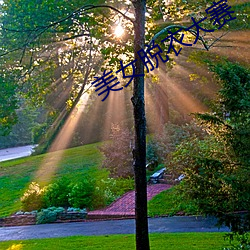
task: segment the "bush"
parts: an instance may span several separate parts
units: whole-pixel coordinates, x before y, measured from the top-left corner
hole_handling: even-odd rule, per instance
[[[70,207],[68,208],[67,209],[68,214],[70,212],[87,213],[87,211],[84,207],[83,209],[78,208]]]
[[[121,178],[117,179],[111,178],[105,178],[107,179],[102,179],[96,182],[96,185],[93,196],[93,204],[95,209],[100,208],[106,206],[110,204],[122,195],[127,192],[134,189],[134,180],[131,178]]]
[[[87,208],[91,207],[92,203],[92,196],[94,192],[94,187],[93,182],[89,181],[86,179],[72,186],[72,190],[70,191],[68,200],[70,205],[74,207],[80,208],[89,207]]]
[[[36,224],[43,224],[55,222],[57,219],[58,214],[64,212],[64,208],[60,207],[50,207],[46,209],[43,209],[39,212],[37,213]]]
[[[226,233],[225,239],[228,239],[230,243],[231,246],[229,247],[223,248],[223,250],[250,250],[250,241],[247,233],[242,234],[236,233],[228,233],[227,235]],[[238,242],[235,244],[233,244],[235,240]]]
[[[105,178],[107,179],[102,179],[97,181],[95,187],[93,197],[93,204],[95,209],[104,207],[104,206],[108,205],[114,201],[117,197],[114,194],[112,190],[113,190],[115,185],[116,185],[116,180],[113,178]]]
[[[62,178],[57,181],[49,185],[45,188],[44,197],[44,201],[45,207],[49,207],[53,206],[60,207],[67,207],[69,206],[69,202],[68,200],[71,189],[70,181],[69,180],[65,178]]]
[[[134,179],[132,178],[118,178],[120,179],[116,179],[116,185],[113,186],[113,193],[118,197],[131,190],[134,190]]]
[[[34,182],[32,182],[29,186],[28,190],[27,190],[21,198],[22,205],[22,209],[25,211],[29,211],[38,210],[42,208],[44,203],[43,202],[43,196],[45,189],[41,188],[38,183]]]

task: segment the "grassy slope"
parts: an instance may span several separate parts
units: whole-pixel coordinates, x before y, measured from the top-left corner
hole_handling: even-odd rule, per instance
[[[20,198],[31,181],[37,181],[34,177],[42,162],[46,155],[33,156],[26,158],[4,162],[0,163],[0,217],[8,215],[20,209],[21,204],[20,202]],[[76,181],[81,179],[86,173],[94,175],[101,161],[102,157],[97,147],[97,146],[101,144],[92,144],[70,149],[64,151],[62,159],[59,163],[56,173],[51,178],[57,178],[63,176]],[[57,153],[50,153],[53,157]],[[99,170],[98,175],[102,174]],[[107,173],[103,172],[104,176]]]
[[[189,203],[178,194],[176,192],[174,187],[172,187],[172,188],[162,192],[151,199],[148,204],[148,213],[150,217],[156,217],[164,215],[170,215],[170,216],[174,215],[179,212],[183,212],[187,215],[195,215],[199,214],[197,207],[194,206],[194,204]]]
[[[81,236],[62,238],[53,239],[31,240],[16,241],[0,242],[0,249],[11,250],[9,249],[22,250],[46,250],[48,249],[53,250],[53,249],[57,250],[68,249],[73,250],[84,249],[88,250],[93,249],[99,249],[103,250],[118,249],[122,250],[135,249],[135,244],[134,235],[113,235],[109,236]],[[227,242],[223,240],[224,233],[183,233],[179,234],[175,233],[169,234],[151,234],[150,237],[151,250],[166,250],[164,249],[173,250],[220,250],[224,247],[228,246]]]

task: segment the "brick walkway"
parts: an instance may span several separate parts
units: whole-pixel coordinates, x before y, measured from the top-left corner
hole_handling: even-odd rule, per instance
[[[103,209],[89,212],[88,214],[88,218],[91,219],[97,219],[118,218],[134,218],[135,216],[135,191],[130,191],[111,204],[111,205]],[[170,188],[171,186],[172,185],[164,184],[157,184],[153,185],[149,185],[147,188],[147,197],[148,201],[150,200],[156,195],[165,190]]]

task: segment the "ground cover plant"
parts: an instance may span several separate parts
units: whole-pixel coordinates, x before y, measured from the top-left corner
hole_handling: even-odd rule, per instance
[[[79,236],[63,238],[41,239],[32,240],[14,241],[0,242],[0,249],[13,250],[46,250],[48,249],[53,250],[53,249],[57,250],[68,249],[73,250],[84,249],[88,250],[93,249],[99,249],[103,250],[118,249],[122,250],[135,249],[134,235],[108,235],[104,236]],[[151,234],[150,237],[151,250],[220,250],[224,247],[228,247],[229,243],[223,239],[224,233],[170,233],[166,234]]]

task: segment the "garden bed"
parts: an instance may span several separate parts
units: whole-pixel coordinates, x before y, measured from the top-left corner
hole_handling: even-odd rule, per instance
[[[33,213],[34,214],[15,214],[5,218],[1,218],[0,221],[0,227],[14,226],[18,226],[33,225],[37,224],[37,219],[36,221],[37,215]],[[54,222],[50,222],[53,223],[72,222],[76,222],[85,221],[87,213],[79,212],[63,212],[59,214],[58,214],[57,218]]]

